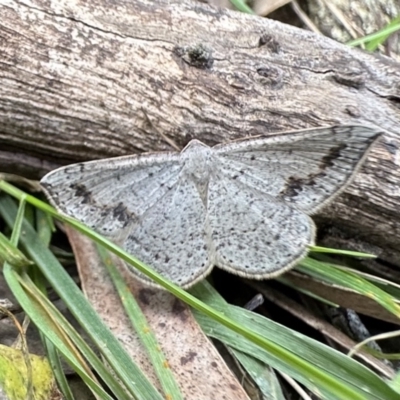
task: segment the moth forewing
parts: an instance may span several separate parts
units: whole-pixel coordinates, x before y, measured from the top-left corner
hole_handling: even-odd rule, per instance
[[[49,199],[60,211],[77,219],[102,234],[107,235],[134,255],[177,284],[187,288],[206,276],[215,265],[239,275],[257,279],[272,277],[284,272],[306,255],[309,247],[314,243],[315,225],[309,216],[337,196],[351,181],[374,143],[382,132],[374,128],[358,125],[346,125],[287,132],[264,137],[251,138],[210,147],[194,140],[180,153],[157,153],[127,156],[76,164],[58,169],[45,176],[41,182]],[[130,267],[131,271],[140,279],[148,283],[148,279]]]

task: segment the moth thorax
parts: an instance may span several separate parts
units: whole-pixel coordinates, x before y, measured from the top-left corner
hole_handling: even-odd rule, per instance
[[[210,148],[202,144],[195,145],[189,148],[184,152],[185,158],[183,172],[187,177],[194,181],[198,185],[203,185],[208,182],[211,170],[212,162],[212,152]]]

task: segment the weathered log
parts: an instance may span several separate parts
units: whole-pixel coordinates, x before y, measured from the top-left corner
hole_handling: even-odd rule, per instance
[[[306,127],[348,123],[376,125],[388,131],[374,151],[353,185],[321,215],[364,240],[382,248],[381,258],[400,266],[399,162],[399,131],[400,65],[390,59],[355,50],[320,36],[266,19],[189,2],[152,0],[121,1],[101,0],[82,1],[62,0],[56,2],[0,0],[0,170],[17,171],[31,177],[41,176],[49,163],[65,163],[150,150],[167,150],[171,139],[180,148],[195,136],[210,145],[236,138]]]

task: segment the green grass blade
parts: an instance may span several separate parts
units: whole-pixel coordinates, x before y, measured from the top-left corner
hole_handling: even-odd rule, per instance
[[[371,298],[399,318],[400,318],[400,306],[395,298],[359,275],[350,271],[336,267],[328,263],[306,258],[300,262],[296,269],[302,272],[329,283],[338,285],[355,291],[360,294]]]
[[[29,277],[21,277],[13,270],[5,270],[5,277],[7,282],[12,288],[14,294],[25,311],[36,325],[42,327],[42,332],[44,331],[48,339],[55,344],[60,351],[61,351],[65,358],[91,390],[103,399],[110,400],[112,399],[85,370],[68,345],[60,337],[58,333],[59,330],[54,323],[43,310],[37,300],[38,296],[40,292],[35,293],[29,285],[28,281]],[[121,399],[127,399],[129,398],[123,397]]]
[[[15,267],[20,268],[28,266],[33,263],[29,260],[25,256],[11,241],[7,239],[7,237],[0,232],[0,263],[7,262]]]
[[[193,292],[200,298],[230,318],[240,321],[242,325],[265,336],[276,345],[283,348],[287,353],[283,351],[278,355],[256,346],[251,341],[246,341],[235,333],[220,325],[216,325],[209,317],[194,310],[194,315],[201,326],[208,335],[217,339],[228,345],[249,355],[278,370],[287,374],[302,383],[315,393],[323,395],[324,400],[331,399],[372,399],[376,400],[391,399],[397,399],[399,395],[392,390],[384,381],[361,364],[347,356],[306,336],[293,331],[262,316],[241,308],[228,305],[220,296],[206,281],[195,286]],[[335,391],[329,385],[323,386],[316,383],[313,368],[318,369],[322,379],[326,378],[330,383],[337,386]],[[301,358],[303,362],[298,362],[296,357]],[[308,368],[309,363],[312,368]],[[346,387],[346,392],[342,389]]]
[[[348,45],[353,47],[358,46],[364,44],[368,45],[370,42],[369,51],[375,50],[377,46],[381,44],[392,34],[400,30],[400,17],[397,18],[382,29],[372,34],[347,42]]]
[[[363,253],[355,251],[348,250],[334,249],[317,246],[310,246],[310,251],[316,253],[323,253],[341,255],[349,256],[353,257],[370,258],[375,258],[378,256],[368,253]]]
[[[255,14],[253,10],[248,6],[245,0],[230,0],[231,4],[239,11],[250,14]]]
[[[248,343],[251,349],[257,357],[261,354],[265,357],[276,361],[285,360],[281,365],[290,365],[289,372],[298,371],[293,375],[314,389],[338,398],[365,399],[383,399],[374,395],[365,396],[366,392],[374,393],[374,387],[368,387],[369,380],[363,383],[365,390],[361,387],[350,385],[346,382],[313,365],[313,363],[278,343],[270,341],[264,330],[251,323],[249,315],[254,316],[253,313],[245,314],[249,320],[237,322],[236,318],[240,315],[213,308],[173,284],[111,242],[71,218],[57,214],[53,208],[31,196],[27,195],[26,200],[30,203],[59,219],[70,224],[76,229],[114,253],[131,265],[198,311],[200,316],[204,314],[209,317],[207,321],[213,320],[213,327],[216,321],[223,325],[222,332],[231,334],[236,331],[235,342],[238,343],[238,338],[243,337],[247,339],[244,343]],[[376,377],[375,382],[385,395],[385,399],[395,399],[394,392],[377,377],[365,368],[363,371],[367,371],[369,377]],[[23,192],[4,182],[0,182],[0,188],[14,196],[20,198]],[[353,360],[350,360],[356,365],[360,365]]]
[[[0,231],[0,264],[6,262],[15,267],[20,268],[28,266],[32,264],[32,262],[26,258],[24,254],[17,248],[18,242],[20,236],[25,209],[26,204],[24,198],[20,200],[16,221],[13,228],[12,235],[10,240],[4,235]]]
[[[47,339],[47,337],[42,335],[43,339],[43,343],[45,348],[48,359],[57,382],[59,388],[64,396],[64,400],[73,400],[74,398],[72,391],[68,383],[66,376],[63,371],[63,367],[62,367],[60,355],[55,345],[51,341]]]
[[[160,399],[162,398],[139,369],[128,356],[122,347],[84,297],[82,293],[62,267],[54,256],[47,248],[43,246],[32,227],[25,222],[23,225],[23,234],[20,241],[25,245],[27,252],[39,267],[49,282],[68,306],[70,310],[75,317],[82,325],[94,342],[98,344],[103,355],[116,372],[131,393],[139,399]],[[0,212],[7,223],[12,227],[15,217],[16,211],[10,212],[15,206],[10,198],[3,195],[0,198]],[[24,307],[28,305],[24,302]]]
[[[249,355],[236,349],[230,348],[232,353],[257,385],[265,399],[278,400],[285,400],[280,383],[274,370],[270,367],[264,364],[264,363]]]

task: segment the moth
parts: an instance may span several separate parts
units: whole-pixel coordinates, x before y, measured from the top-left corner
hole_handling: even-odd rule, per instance
[[[119,244],[127,251],[178,285],[187,288],[204,278],[215,266],[247,278],[263,279],[277,276],[292,267],[307,254],[310,245],[314,244],[316,227],[310,216],[332,200],[348,186],[381,133],[379,129],[358,125],[328,127],[281,133],[265,137],[250,138],[210,147],[194,139],[180,152],[151,153],[84,162],[56,169],[45,176],[40,182],[51,203],[61,212],[73,217]],[[149,280],[132,266],[128,266],[132,273],[145,282]]]

